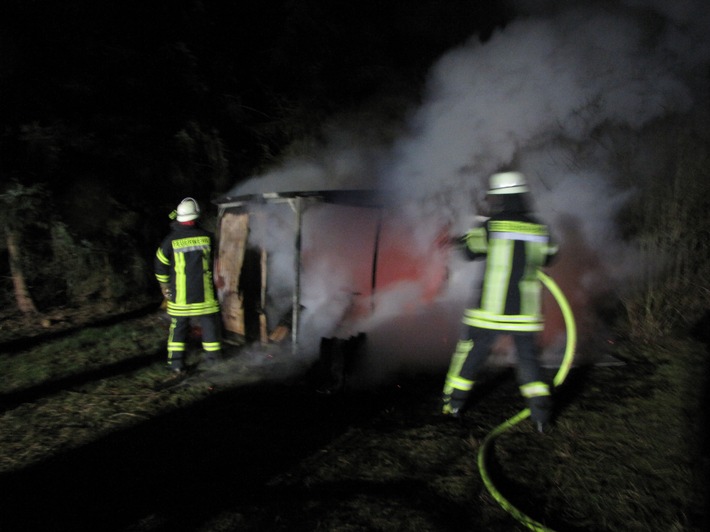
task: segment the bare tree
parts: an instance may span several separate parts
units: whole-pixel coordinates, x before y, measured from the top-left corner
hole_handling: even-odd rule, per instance
[[[27,285],[21,250],[21,224],[26,220],[35,220],[46,192],[40,184],[28,187],[13,180],[0,195],[0,226],[4,232],[5,239],[9,260],[9,265],[17,307],[24,315],[37,315],[38,311]]]

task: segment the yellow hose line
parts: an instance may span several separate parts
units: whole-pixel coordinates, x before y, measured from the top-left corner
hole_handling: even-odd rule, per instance
[[[577,329],[573,313],[568,301],[564,294],[555,281],[543,272],[538,271],[538,276],[544,285],[553,296],[559,307],[562,313],[566,330],[566,343],[564,355],[560,367],[553,380],[553,385],[556,387],[561,385],[566,378],[571,368],[574,358],[576,348],[577,336]]]
[[[477,461],[480,474],[485,486],[500,506],[522,524],[531,530],[543,532],[553,532],[549,528],[529,517],[507,500],[495,487],[486,469],[486,458],[488,454],[488,450],[498,436],[530,415],[530,410],[526,408],[493,429],[485,438],[478,452]],[[556,387],[562,384],[566,378],[573,363],[577,337],[575,320],[570,305],[559,286],[547,275],[542,272],[538,271],[538,276],[542,283],[552,294],[562,313],[567,333],[565,350],[562,362],[553,380],[553,385]]]

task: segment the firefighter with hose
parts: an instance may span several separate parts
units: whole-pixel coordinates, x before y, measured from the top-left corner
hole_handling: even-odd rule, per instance
[[[530,410],[530,416],[538,431],[544,432],[551,420],[552,403],[549,384],[544,381],[538,359],[537,336],[544,326],[541,308],[542,287],[537,272],[549,263],[557,252],[557,247],[552,240],[547,226],[538,221],[530,214],[529,189],[524,175],[519,172],[502,172],[491,175],[488,199],[492,216],[481,225],[471,229],[455,241],[470,260],[485,259],[486,263],[479,292],[474,303],[463,312],[461,334],[450,362],[442,395],[442,414],[459,418],[495,342],[502,335],[511,335],[517,351],[517,378],[520,391]]]
[[[171,227],[171,231],[158,247],[154,261],[155,276],[167,301],[167,312],[171,319],[167,348],[168,355],[167,366],[170,371],[178,374],[185,371],[185,360],[186,343],[191,319],[199,320],[202,331],[202,344],[205,361],[208,365],[215,363],[221,356],[221,341],[219,315],[220,308],[213,280],[213,252],[214,238],[212,234],[198,225],[197,221],[200,216],[199,205],[193,198],[189,197],[182,200],[176,211],[176,220]]]

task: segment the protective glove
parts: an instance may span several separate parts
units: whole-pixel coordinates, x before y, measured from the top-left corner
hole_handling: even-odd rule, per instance
[[[163,295],[166,299],[171,299],[172,297],[172,293],[170,289],[170,285],[169,285],[165,283],[161,283],[160,285],[161,291]]]

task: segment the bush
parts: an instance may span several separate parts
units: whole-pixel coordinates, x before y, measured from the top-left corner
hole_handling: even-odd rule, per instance
[[[695,324],[710,305],[710,289],[706,281],[710,276],[710,218],[710,182],[707,178],[707,172],[710,167],[709,135],[706,126],[685,127],[674,135],[671,144],[674,156],[670,173],[660,172],[650,177],[650,182],[641,192],[632,208],[632,230],[638,247],[640,274],[637,281],[623,297],[629,335],[633,338],[646,341],[678,331],[687,330]]]

